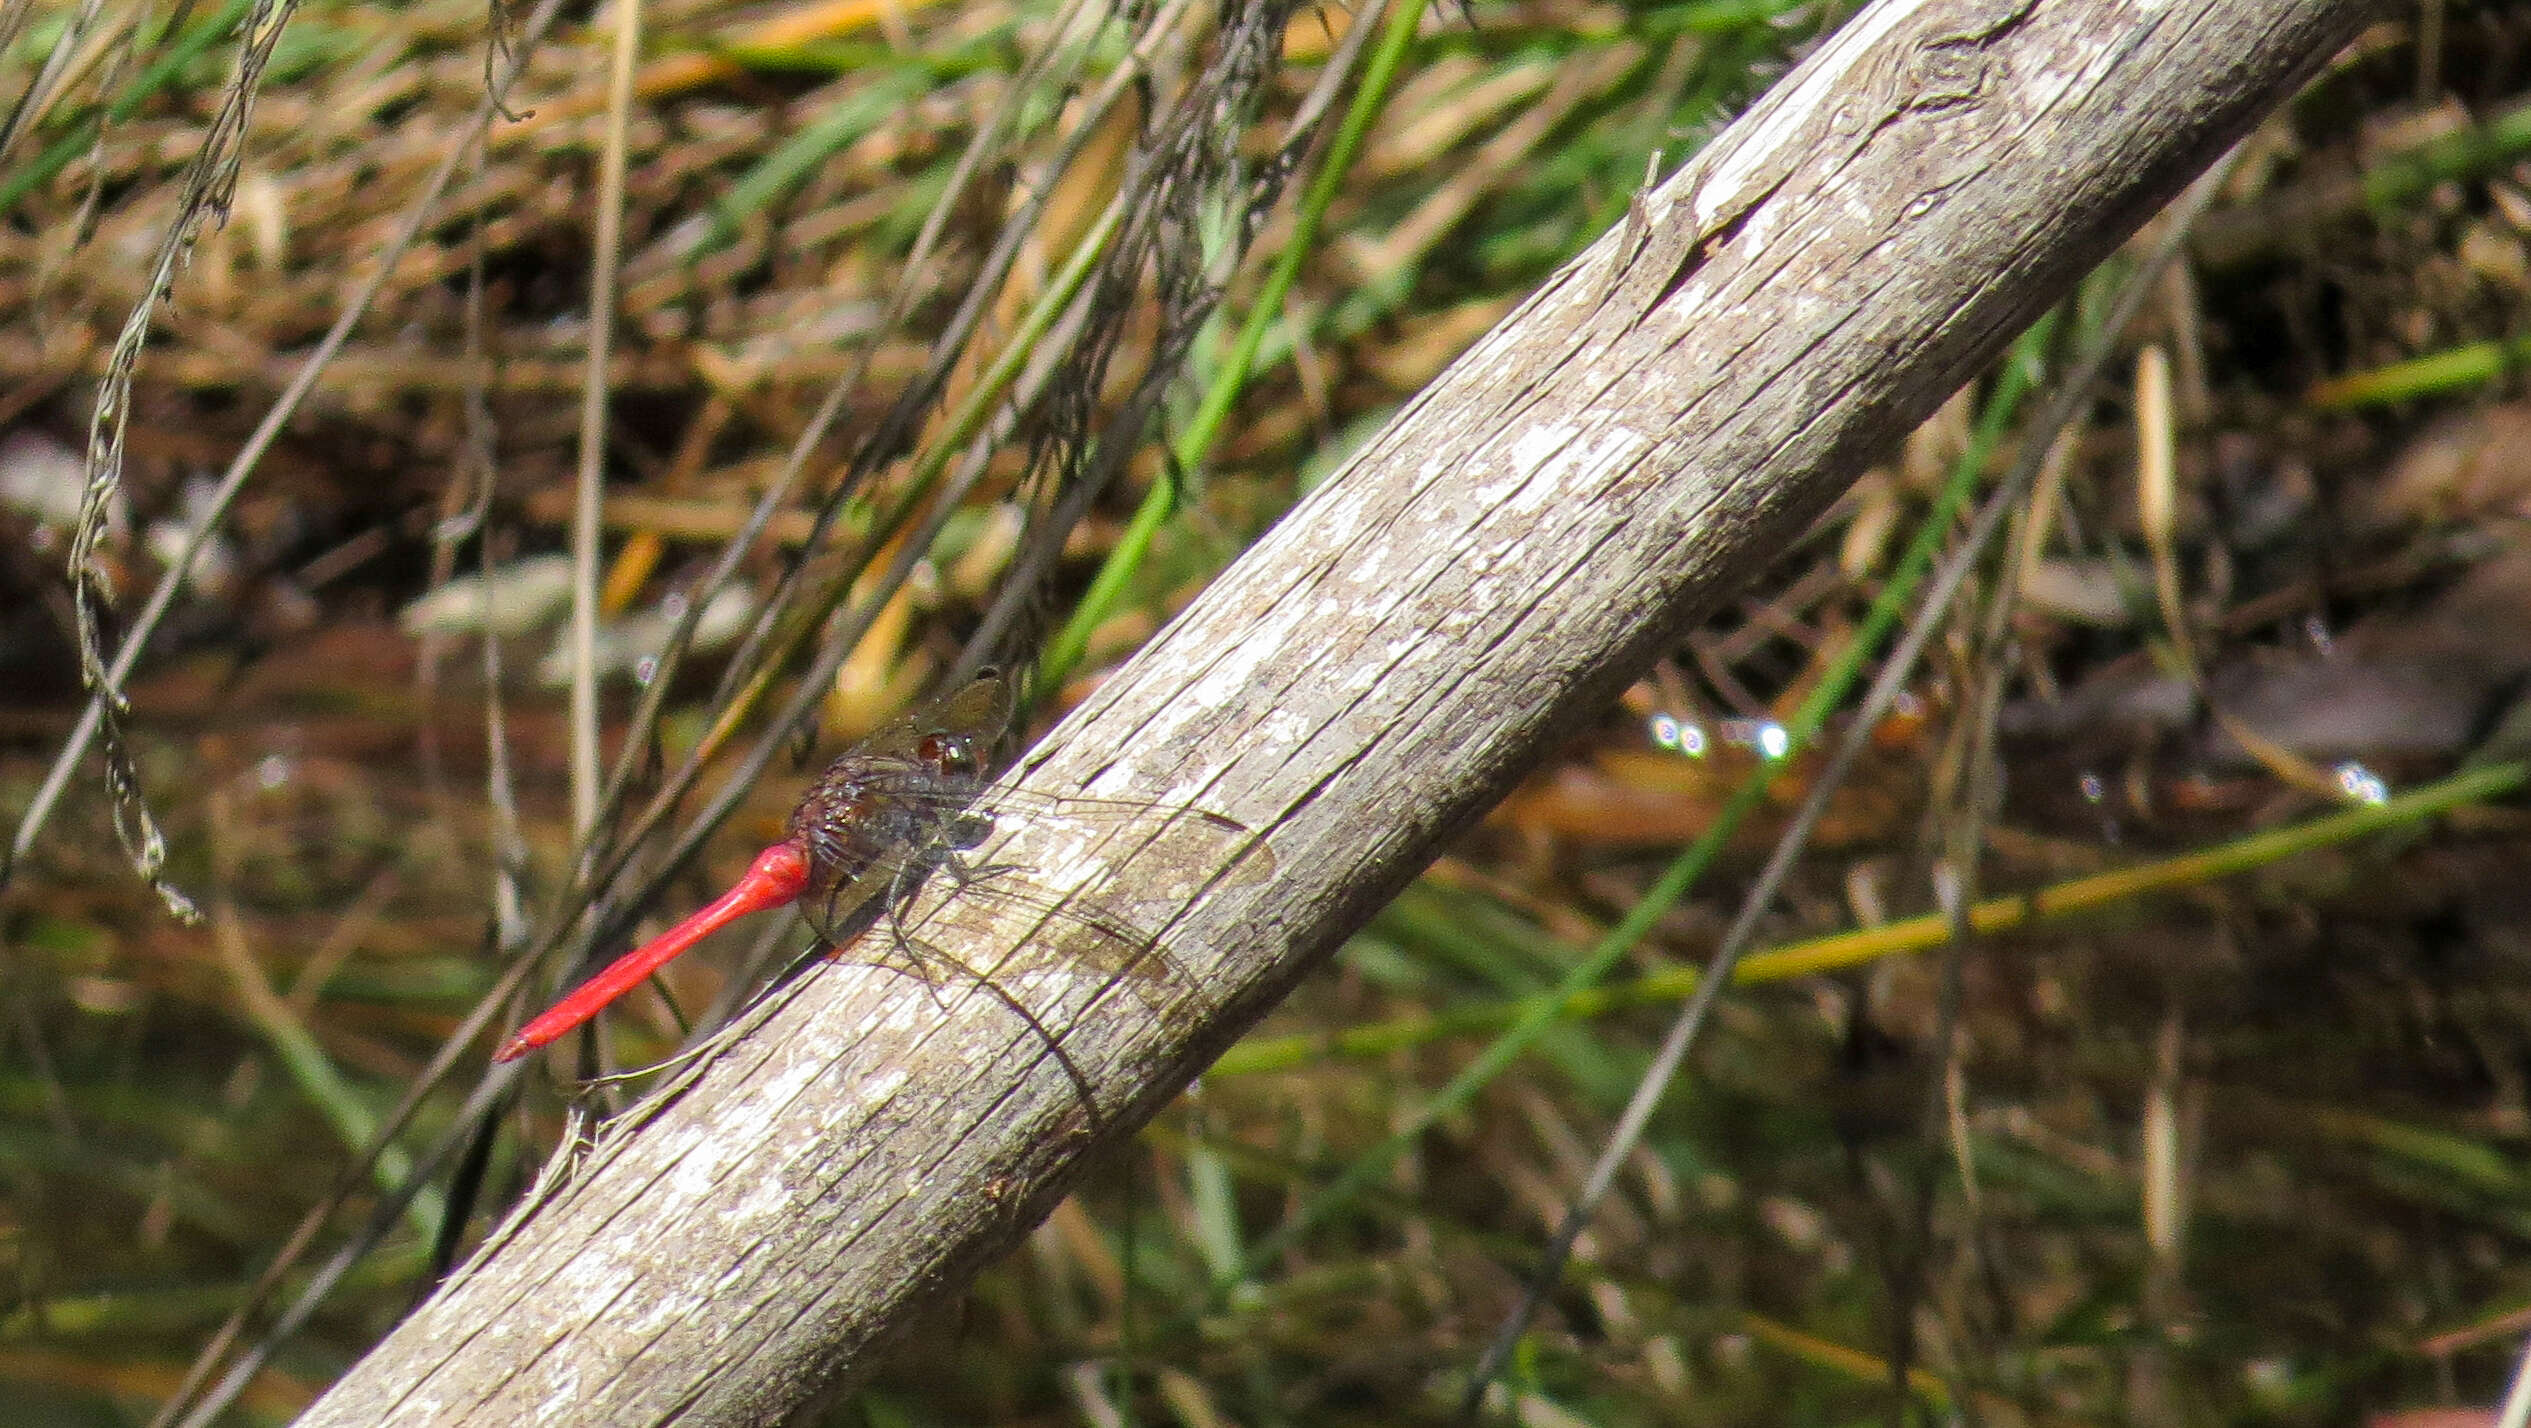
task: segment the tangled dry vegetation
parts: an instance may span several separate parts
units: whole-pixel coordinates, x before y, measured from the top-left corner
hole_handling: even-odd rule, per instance
[[[796,695],[830,740],[869,726],[978,646],[1037,665],[1048,704],[1125,652],[1374,426],[1844,12],[1763,0],[1278,11],[900,3],[650,4],[623,106],[609,100],[612,15],[460,5],[17,4],[1,16],[0,208],[0,807],[24,822],[0,903],[10,1013],[0,1034],[0,1401],[12,1423],[138,1422],[200,1390],[186,1368],[227,1322],[258,1343],[312,1261],[258,1282],[307,1213],[352,1273],[245,1384],[237,1421],[279,1420],[342,1369],[529,1178],[562,1124],[550,1087],[474,1138],[458,1082],[429,1088],[373,1163],[383,1118],[506,971],[556,978],[534,920],[574,879],[563,603],[599,271],[617,274],[603,373],[605,748],[629,750],[618,817],[657,812],[614,892],[659,913],[723,881],[796,787],[783,761],[681,873],[665,843]],[[1376,1422],[1445,1414],[1818,756],[1777,747],[1858,635],[1910,548],[1955,542],[1952,497],[2047,452],[2039,494],[1980,572],[1766,923],[1767,940],[1517,1357],[1496,1401],[1524,1422],[2389,1420],[2439,1409],[2487,1419],[2519,1346],[2531,1231],[2531,939],[2519,694],[2531,669],[2531,419],[2517,375],[2531,344],[2531,25],[2511,7],[2454,5],[2391,15],[2245,146],[2192,230],[2150,231],[1885,463],[1750,595],[1691,637],[1138,1143],[833,1422]],[[39,790],[80,715],[68,555],[90,422],[240,56],[271,42],[220,224],[204,227],[132,370],[121,492],[101,508],[118,641],[233,471],[243,480],[132,677],[131,752],[201,926],[174,923],[131,871],[93,755],[57,804]],[[1434,1100],[1629,911],[1761,763],[1788,776],[1697,886],[1499,1074]],[[2034,427],[2046,396],[2096,347],[2113,373],[2063,435]],[[648,996],[617,1013],[616,1060],[671,1050],[681,1014]],[[2186,254],[2122,334],[2104,316],[2164,239]],[[684,1016],[713,1003],[739,964],[695,956],[666,982]],[[1956,942],[1937,888],[2006,897]],[[689,610],[696,652],[664,671],[655,656]],[[282,401],[292,414],[247,471],[238,460]]]

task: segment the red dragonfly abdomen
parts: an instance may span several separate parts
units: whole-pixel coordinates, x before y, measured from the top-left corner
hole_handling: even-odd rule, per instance
[[[495,1061],[508,1062],[552,1041],[586,1021],[710,933],[739,918],[797,900],[808,886],[810,863],[795,843],[786,841],[763,850],[747,872],[729,891],[641,948],[617,960],[521,1028],[496,1052]]]

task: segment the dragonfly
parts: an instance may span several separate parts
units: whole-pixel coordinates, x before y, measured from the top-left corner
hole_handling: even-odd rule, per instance
[[[1150,877],[1173,868],[1201,879],[1251,884],[1271,871],[1271,855],[1245,826],[1218,814],[1126,800],[1004,793],[981,805],[992,748],[1010,724],[1014,700],[1008,680],[989,670],[952,694],[889,723],[837,757],[795,805],[782,840],[764,849],[726,892],[655,938],[611,963],[519,1029],[494,1053],[496,1062],[514,1061],[581,1026],[709,935],[747,916],[797,903],[832,943],[847,940],[840,929],[866,926],[873,913],[901,906],[931,872],[946,865],[966,891],[1031,905],[1027,894],[999,885],[1011,867],[973,867],[959,855],[979,845],[1003,817],[1095,823],[1180,817],[1176,859],[1128,872]],[[1100,910],[1045,902],[1038,909],[1078,925],[1056,942],[1065,953],[1146,975],[1168,968],[1167,955],[1125,921]],[[1160,876],[1147,896],[1183,896],[1195,887]]]

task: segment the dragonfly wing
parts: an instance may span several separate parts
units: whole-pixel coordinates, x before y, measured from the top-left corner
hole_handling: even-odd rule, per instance
[[[1271,875],[1274,861],[1262,842],[1244,825],[1218,815],[1140,805],[1130,809],[1144,837],[1138,846],[1131,836],[1089,844],[1047,836],[1058,831],[1049,823],[1031,820],[1013,838],[993,844],[983,861],[952,861],[957,886],[934,915],[949,923],[965,918],[998,923],[1007,931],[1012,918],[1032,922],[1008,965],[1021,970],[1052,964],[1091,969],[1124,980],[1148,1001],[1163,987],[1192,987],[1193,979],[1164,945],[1161,931],[1195,897],[1211,887],[1255,885]],[[1104,818],[1125,807],[1098,800],[1048,800],[1076,805]],[[1084,848],[1078,859],[1062,866],[1043,861],[1058,845]]]
[[[940,730],[988,739],[997,737],[1010,725],[1014,712],[1015,695],[1011,683],[999,675],[988,671],[942,699],[928,711],[928,721]]]
[[[926,928],[971,928],[986,936],[1009,935],[1014,918],[1025,928],[1020,943],[989,965],[954,964],[1007,1000],[1016,995],[1017,978],[1049,969],[1091,973],[1127,987],[1155,1011],[1165,1007],[1164,990],[1192,988],[1194,980],[1164,946],[1158,933],[1138,924],[1125,910],[1076,896],[1057,900],[1028,885],[1018,871],[1007,867],[978,870],[926,920]]]
[[[1011,832],[1013,841],[995,850],[994,861],[1034,869],[1044,866],[1037,852],[1056,846],[1086,847],[1102,862],[1081,879],[1053,876],[1041,880],[1053,886],[1096,887],[1102,896],[1132,901],[1184,901],[1213,886],[1255,886],[1272,875],[1275,860],[1262,841],[1243,823],[1208,811],[1128,799],[1041,795],[1022,790],[997,790],[963,805],[957,816],[976,826],[957,846],[974,847],[991,831]]]
[[[1106,902],[1184,903],[1210,888],[1255,886],[1273,875],[1274,859],[1262,840],[1243,823],[1206,811],[1103,800],[1058,799],[1043,826],[1048,833],[1059,833],[1058,822],[1078,830],[1078,836],[1061,838],[1062,845],[1082,847],[1084,862],[1076,869],[1057,866],[1028,850],[1056,846],[1055,838],[1039,839],[1037,820],[994,856],[1042,873],[1041,882]]]
[[[911,756],[923,738],[939,732],[973,737],[988,746],[1006,728],[1013,714],[1014,696],[1010,683],[997,674],[989,673],[894,718],[856,743],[849,752],[862,755]]]

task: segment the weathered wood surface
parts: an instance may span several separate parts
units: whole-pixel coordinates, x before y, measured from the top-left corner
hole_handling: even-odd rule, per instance
[[[1108,849],[1015,848],[1000,854],[1060,888],[1096,870],[1156,897],[1107,908],[1166,934],[1182,974],[1112,982],[1021,953],[1002,984],[1060,1037],[1061,1057],[994,997],[867,967],[830,966],[803,980],[771,1023],[610,1136],[572,1182],[398,1329],[306,1415],[309,1425],[771,1423],[848,1383],[891,1324],[964,1280],[1048,1210],[1094,1143],[1139,1123],[1480,812],[1571,721],[1600,706],[1695,616],[1769,559],[1853,477],[2341,44],[2365,9],[2347,0],[1885,0],[1858,15],[1686,168],[1476,346],[1032,755],[1019,773],[1029,787],[1176,799],[1260,829],[1269,849],[1193,901],[1157,896],[1239,853],[1213,830],[1110,835]],[[932,938],[976,966],[1000,961],[963,911]]]

